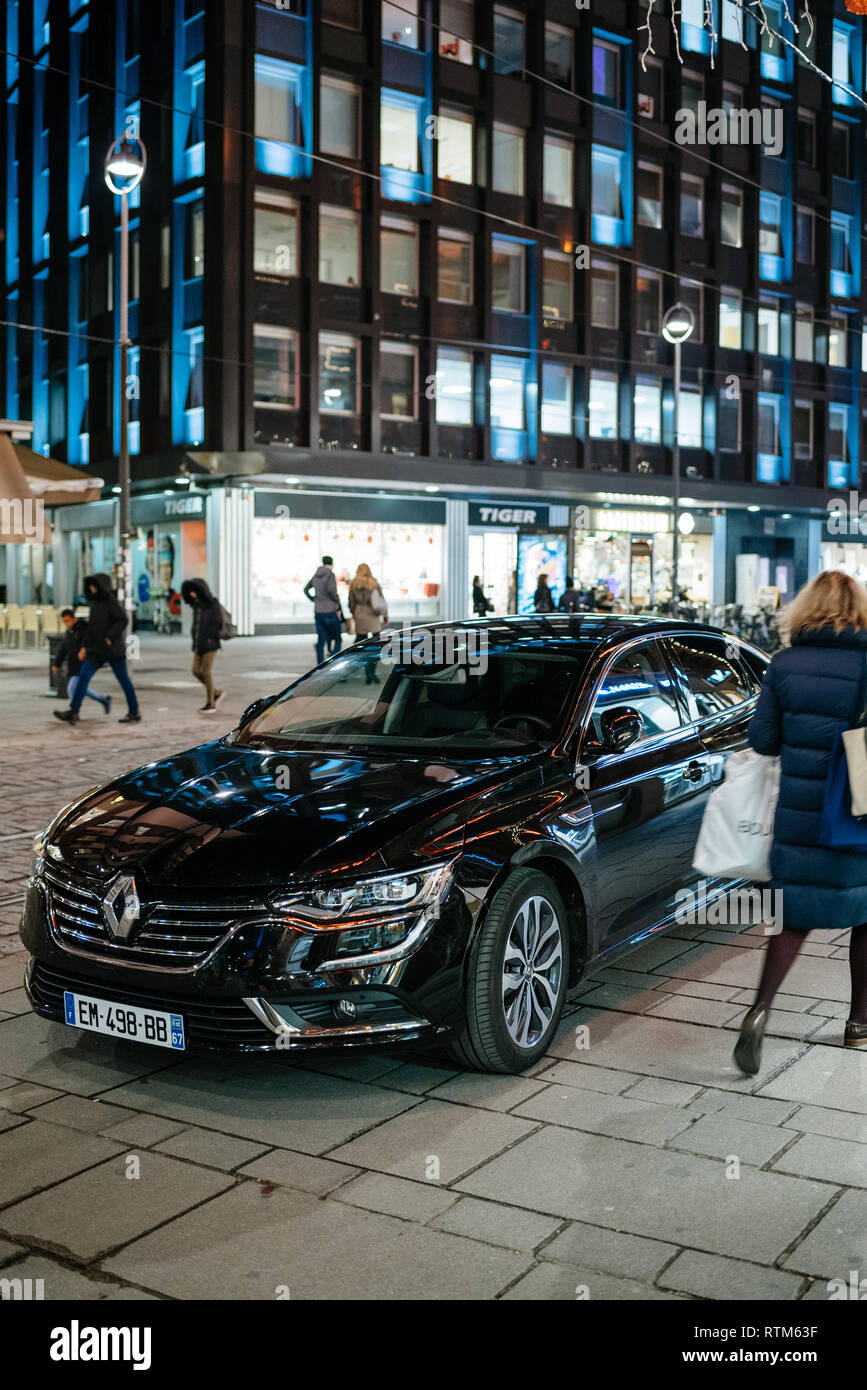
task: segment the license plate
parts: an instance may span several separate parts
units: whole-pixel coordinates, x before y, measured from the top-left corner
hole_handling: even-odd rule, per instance
[[[185,1050],[184,1024],[182,1015],[136,1006],[116,1003],[64,991],[65,1022],[73,1027],[103,1034],[122,1040],[130,1040],[177,1050]]]

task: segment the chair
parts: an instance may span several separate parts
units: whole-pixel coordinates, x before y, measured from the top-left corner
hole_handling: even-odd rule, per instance
[[[23,644],[23,631],[21,609],[17,604],[6,605],[5,614],[4,641],[6,645],[11,646],[12,636],[16,634],[16,645],[20,648]]]
[[[26,638],[28,633],[33,633],[34,640],[33,645],[34,649],[40,647],[41,627],[40,621],[41,611],[37,605],[30,604],[24,606],[21,611],[21,646],[27,645]]]
[[[42,642],[45,643],[48,636],[57,635],[62,632],[62,626],[59,609],[46,607],[41,610],[41,632]]]

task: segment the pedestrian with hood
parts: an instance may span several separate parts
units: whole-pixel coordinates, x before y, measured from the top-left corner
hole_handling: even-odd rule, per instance
[[[534,596],[534,611],[539,614],[552,613],[555,609],[555,603],[553,593],[549,586],[547,574],[543,572],[539,575],[536,590]]]
[[[373,634],[378,634],[388,622],[387,604],[381,588],[367,564],[362,562],[358,567],[349,589],[349,607],[355,626],[356,642]],[[365,676],[367,684],[379,683],[375,672],[376,660],[366,663]]]
[[[341,624],[344,618],[333,567],[334,561],[330,555],[323,555],[321,564],[304,588],[304,595],[314,603],[314,614],[316,630],[316,653],[317,665],[324,661],[327,646],[329,656],[339,652],[342,646]]]
[[[211,592],[205,581],[199,578],[183,582],[181,590],[183,601],[191,608],[193,616],[192,629],[192,675],[205,686],[206,702],[199,712],[206,714],[214,713],[225,692],[215,689],[213,678],[213,666],[216,653],[222,648],[220,639],[223,629],[223,611],[219,602]]]
[[[780,757],[780,783],[770,855],[771,886],[782,905],[766,948],[756,999],[743,1020],[733,1058],[742,1071],[753,1076],[760,1069],[763,1038],[775,997],[810,933],[830,932],[833,940],[849,929],[850,1011],[844,1030],[845,1047],[867,1047],[867,853],[862,849],[833,847],[823,836],[823,811],[829,766],[843,732],[858,726],[867,703],[867,591],[852,577],[841,571],[823,571],[801,590],[783,616],[784,648],[774,656],[765,673],[757,707],[746,732],[751,748],[760,755]]]
[[[82,660],[80,653],[83,647],[87,624],[84,619],[76,618],[72,608],[64,608],[60,615],[66,634],[56,651],[52,672],[56,673],[62,666],[66,666],[67,690],[70,700],[74,697],[82,666]],[[103,695],[88,688],[85,693],[86,697],[100,703],[106,716],[110,713],[111,696]]]
[[[127,670],[124,633],[127,625],[127,616],[117,599],[108,574],[99,573],[84,578],[84,592],[89,605],[89,615],[83,641],[78,656],[82,663],[74,693],[68,710],[52,712],[59,720],[70,723],[78,723],[80,707],[88,691],[89,682],[97,670],[108,663],[127,700],[128,712],[119,722],[125,724],[140,722],[141,717],[135,690]]]

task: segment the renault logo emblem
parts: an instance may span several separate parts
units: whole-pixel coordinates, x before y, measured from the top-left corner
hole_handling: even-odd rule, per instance
[[[109,930],[113,936],[125,939],[129,937],[140,917],[140,903],[133,876],[127,875],[120,875],[112,882],[103,900],[103,910]]]

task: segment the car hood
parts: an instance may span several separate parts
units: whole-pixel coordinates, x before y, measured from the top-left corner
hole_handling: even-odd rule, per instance
[[[410,861],[415,855],[445,857],[460,850],[473,799],[495,784],[526,772],[533,758],[450,762],[312,751],[278,753],[219,741],[142,767],[83,797],[53,827],[50,838],[52,858],[106,879],[120,870],[140,872],[150,884],[177,887],[269,887],[326,873],[368,873]]]

